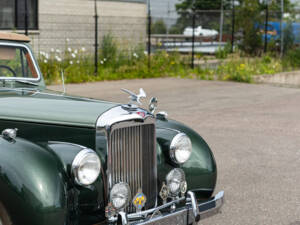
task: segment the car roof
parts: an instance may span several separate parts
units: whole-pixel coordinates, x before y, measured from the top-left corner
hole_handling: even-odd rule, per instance
[[[12,41],[23,42],[30,42],[30,38],[26,36],[21,34],[11,33],[4,32],[0,32],[0,40]]]

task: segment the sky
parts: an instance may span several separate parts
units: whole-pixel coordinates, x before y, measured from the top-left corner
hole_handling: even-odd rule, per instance
[[[175,4],[179,3],[181,1],[179,0],[151,0],[151,13],[154,20],[154,21],[160,18],[164,20],[167,25],[170,26],[176,23],[177,18],[177,14],[175,8]]]
[[[151,4],[152,14],[154,17],[171,17],[176,18],[175,8],[175,4],[179,3],[181,1],[177,0],[151,0]]]

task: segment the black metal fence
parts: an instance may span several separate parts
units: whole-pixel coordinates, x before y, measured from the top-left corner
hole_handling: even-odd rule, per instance
[[[113,37],[127,43],[127,45],[121,44],[124,50],[132,49],[139,44],[143,44],[147,53],[149,58],[148,64],[149,70],[151,66],[150,56],[153,52],[164,50],[170,52],[179,52],[190,57],[191,68],[195,66],[195,56],[198,54],[214,54],[218,51],[226,46],[230,46],[232,52],[235,46],[242,44],[243,36],[243,30],[239,24],[237,15],[241,13],[234,7],[228,10],[223,9],[217,10],[206,10],[194,11],[183,13],[176,18],[166,15],[159,17],[150,15],[152,11],[148,10],[148,14],[143,17],[137,18],[119,18],[119,22],[112,22],[116,18],[105,17],[101,16],[101,12],[95,10],[93,15],[84,19],[85,22],[76,22],[78,17],[74,14],[74,21],[69,17],[67,21],[60,15],[62,21],[59,23],[64,27],[72,27],[69,33],[67,28],[64,35],[55,31],[60,27],[56,20],[52,25],[50,19],[47,23],[49,27],[40,27],[41,32],[52,32],[53,39],[63,36],[65,40],[69,39],[84,38],[90,40],[83,42],[86,44],[89,51],[94,51],[95,63],[95,74],[98,71],[99,59],[98,51],[101,50],[101,43],[103,40],[103,36],[110,32],[114,33]],[[278,12],[270,11],[267,8],[259,13],[256,24],[258,32],[260,32],[263,44],[263,48],[265,53],[271,48],[276,48],[282,53],[284,52],[285,32],[288,25],[298,21],[297,15],[288,19],[284,19],[284,15],[282,11]],[[25,33],[28,34],[28,14],[25,12]],[[41,34],[36,40],[39,51],[43,42]],[[108,28],[107,23],[113,24],[114,29]],[[71,36],[74,29],[78,31],[77,35]],[[296,43],[300,42],[296,34],[295,40]],[[49,45],[48,36],[44,41]],[[291,34],[296,33],[297,25]],[[72,40],[67,44],[72,46]],[[80,32],[83,37],[78,37]],[[134,25],[137,29],[132,29]],[[125,33],[132,34],[126,36]],[[112,31],[113,30],[118,30],[118,32]],[[77,42],[73,42],[75,46]]]

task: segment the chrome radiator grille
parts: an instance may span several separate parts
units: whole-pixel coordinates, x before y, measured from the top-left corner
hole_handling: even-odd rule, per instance
[[[110,135],[108,160],[109,158],[110,184],[111,188],[115,183],[124,182],[128,183],[131,189],[131,193],[132,199],[136,194],[140,188],[147,198],[146,209],[155,205],[157,194],[156,162],[156,151],[155,124],[145,124],[129,123],[127,122],[118,124],[112,127],[112,131]],[[134,211],[133,207],[130,203],[128,210],[130,212]]]

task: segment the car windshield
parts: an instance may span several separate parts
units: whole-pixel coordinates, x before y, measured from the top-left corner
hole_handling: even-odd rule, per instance
[[[38,74],[34,65],[31,55],[27,49],[27,48],[23,47],[9,46],[1,46],[0,44],[0,78],[1,80],[6,79],[8,80],[13,79],[23,80],[28,79],[38,79]]]

